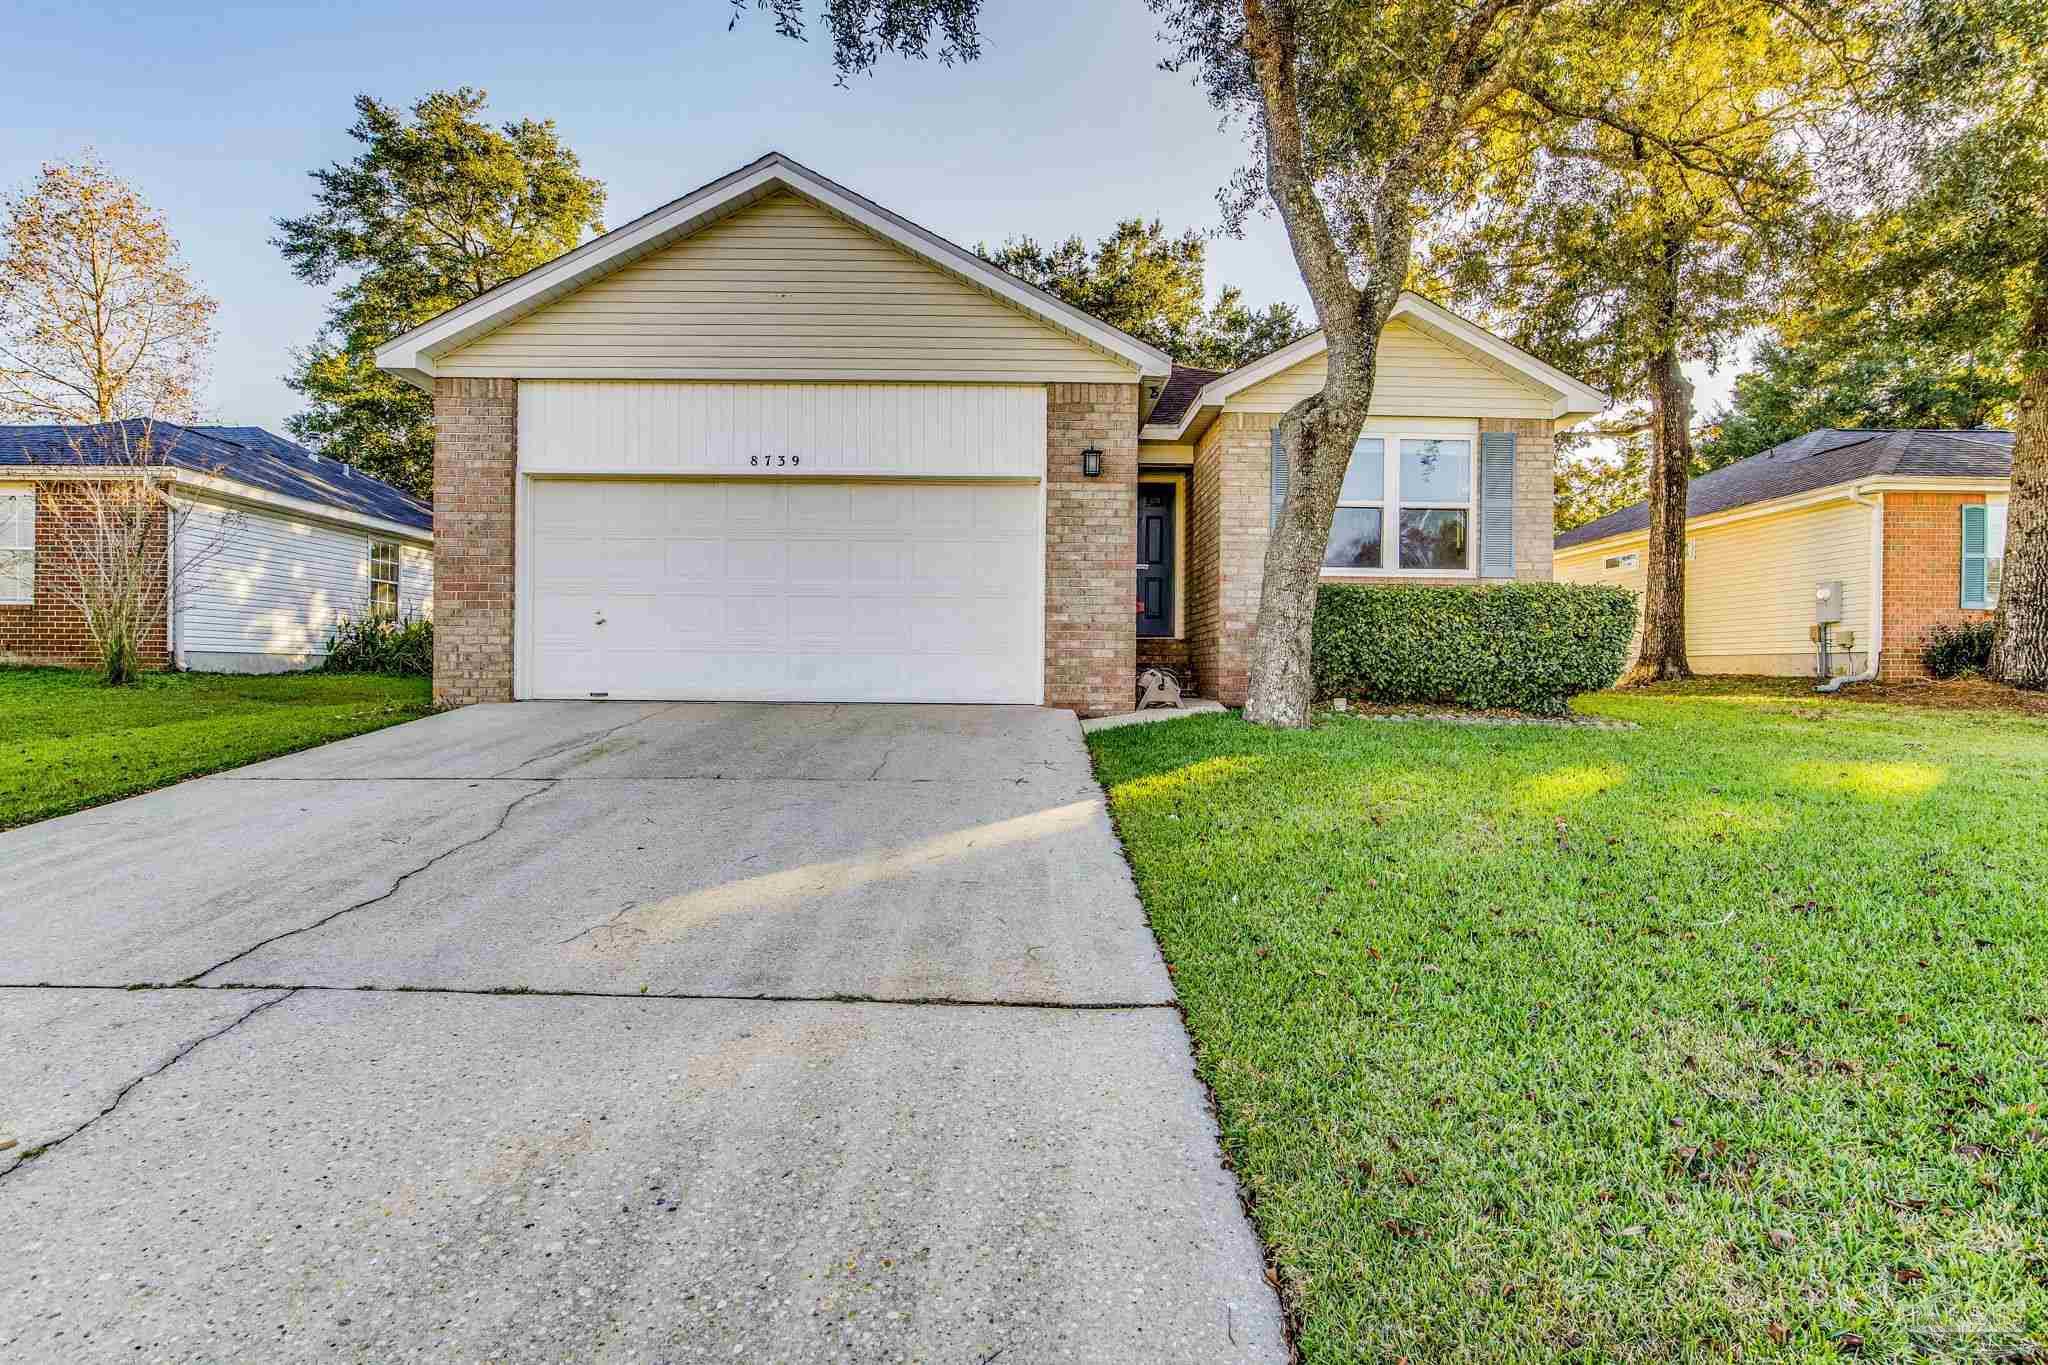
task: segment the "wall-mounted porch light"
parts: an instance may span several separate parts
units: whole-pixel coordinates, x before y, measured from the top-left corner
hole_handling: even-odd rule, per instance
[[[1082,451],[1082,472],[1085,477],[1092,478],[1100,477],[1103,471],[1103,450],[1091,446]]]

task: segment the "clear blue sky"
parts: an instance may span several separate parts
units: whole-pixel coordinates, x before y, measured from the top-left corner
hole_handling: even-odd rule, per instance
[[[292,348],[314,337],[325,294],[295,280],[270,242],[272,220],[310,206],[310,169],[353,155],[351,97],[362,91],[404,105],[430,90],[467,84],[488,90],[494,117],[549,116],[610,193],[606,220],[614,225],[776,148],[966,246],[1015,234],[1094,237],[1133,212],[1161,218],[1169,229],[1217,227],[1216,192],[1246,155],[1240,133],[1225,129],[1187,78],[1159,72],[1155,22],[1140,0],[992,0],[981,61],[964,66],[888,62],[878,76],[836,89],[825,45],[777,40],[757,13],[728,33],[726,0],[638,8],[510,0],[423,7],[371,0],[349,5],[68,4],[14,0],[0,184],[22,184],[43,160],[94,150],[165,214],[200,282],[221,301],[211,407],[221,420],[280,428],[297,401],[281,382]],[[1209,284],[1237,283],[1254,306],[1288,300],[1310,313],[1276,221],[1211,245]]]

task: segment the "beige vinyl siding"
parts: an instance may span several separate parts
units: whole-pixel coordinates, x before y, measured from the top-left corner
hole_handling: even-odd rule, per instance
[[[1814,589],[1821,581],[1840,580],[1844,587],[1842,632],[1853,633],[1857,645],[1848,661],[1852,670],[1862,668],[1869,642],[1872,596],[1870,569],[1871,509],[1846,500],[1691,531],[1692,556],[1687,565],[1687,647],[1695,671],[1808,676],[1815,670],[1814,647],[1809,635],[1814,616]],[[1560,553],[1555,574],[1560,582],[1613,583],[1643,592],[1647,573],[1645,538],[1591,552],[1574,550]],[[1606,570],[1605,558],[1632,552],[1639,556],[1633,570]]]
[[[461,376],[947,381],[1132,382],[1135,368],[958,279],[795,194],[777,193],[438,359],[440,373]]]
[[[1370,414],[1378,416],[1550,417],[1556,396],[1523,382],[1398,320],[1390,322],[1382,336]],[[1228,398],[1225,411],[1285,411],[1296,402],[1323,390],[1327,372],[1327,355],[1321,353]]]

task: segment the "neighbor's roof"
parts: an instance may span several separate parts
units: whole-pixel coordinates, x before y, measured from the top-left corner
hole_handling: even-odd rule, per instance
[[[159,456],[170,465],[305,502],[338,509],[432,532],[432,509],[394,486],[337,461],[325,458],[259,427],[189,426],[132,419],[124,422],[89,425],[0,426],[0,469],[123,463],[146,436]]]
[[[1146,423],[1176,423],[1203,387],[1211,381],[1221,377],[1225,372],[1175,364],[1158,397],[1146,418]]]
[[[1166,353],[1075,307],[776,151],[729,173],[447,311],[381,346],[374,363],[418,386],[430,387],[438,357],[644,256],[664,248],[770,194],[786,190],[802,196],[921,259],[1099,349],[1131,363],[1143,375],[1168,375],[1172,363]]]
[[[1868,430],[1819,429],[1692,480],[1688,492],[1688,520],[1846,483],[1878,478],[1938,478],[1999,479],[2011,476],[2013,433],[1989,429],[1953,430],[1878,429]],[[1647,529],[1649,520],[1647,503],[1638,503],[1556,536],[1558,550]]]

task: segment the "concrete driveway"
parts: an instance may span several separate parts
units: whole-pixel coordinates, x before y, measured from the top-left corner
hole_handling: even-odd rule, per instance
[[[465,709],[0,836],[0,1142],[0,1218],[9,1246],[0,1294],[0,1358],[1174,1361],[1284,1360],[1280,1312],[1220,1153],[1168,983],[1069,714],[1028,708],[534,703]]]

